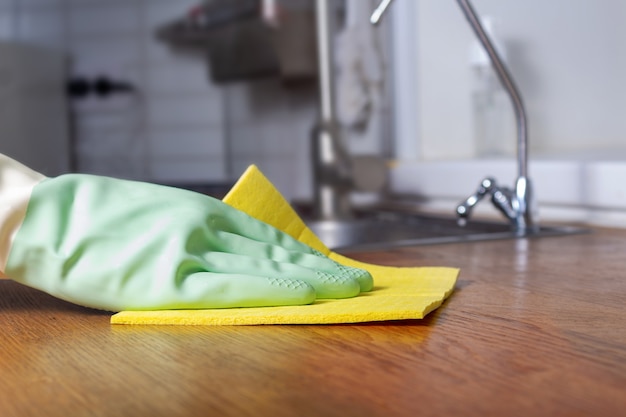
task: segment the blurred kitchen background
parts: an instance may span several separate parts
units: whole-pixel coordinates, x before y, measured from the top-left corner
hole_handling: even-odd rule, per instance
[[[312,199],[311,131],[319,116],[313,0],[258,1],[142,0],[0,0],[0,150],[50,175],[73,171],[144,180],[218,192],[228,188],[251,162],[257,164],[288,199],[304,201]],[[378,155],[389,161],[390,171],[384,194],[409,196],[426,210],[442,210],[452,214],[457,203],[473,191],[486,174],[512,185],[515,177],[515,132],[511,106],[496,83],[455,0],[396,0],[379,28],[369,25],[368,17],[379,1],[361,0],[334,1],[337,99],[343,138],[351,155]],[[626,3],[622,0],[474,0],[474,5],[504,56],[526,102],[529,120],[530,176],[534,179],[542,218],[626,226]]]

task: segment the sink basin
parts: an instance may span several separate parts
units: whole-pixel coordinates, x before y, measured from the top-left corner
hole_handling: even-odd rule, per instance
[[[307,221],[307,226],[330,248],[336,250],[362,251],[412,245],[426,245],[477,241],[526,237],[554,236],[586,232],[584,229],[572,227],[550,227],[542,226],[539,230],[531,232],[521,236],[511,229],[509,225],[504,222],[494,222],[469,220],[465,226],[459,226],[456,219],[423,215],[392,212],[376,212],[359,215],[356,219],[347,220],[327,220]]]

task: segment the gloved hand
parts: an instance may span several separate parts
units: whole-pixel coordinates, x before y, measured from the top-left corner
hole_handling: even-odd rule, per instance
[[[343,298],[355,296],[372,288],[372,278],[366,271],[340,265],[280,231],[208,196],[184,190],[152,184],[81,174],[68,174],[53,178],[35,177],[22,222],[11,222],[13,229],[1,230],[0,243],[9,245],[4,272],[10,278],[76,304],[113,311],[156,309],[187,309],[295,305],[311,303],[317,298]],[[0,206],[2,202],[2,185],[0,181]],[[4,220],[20,216],[4,216]]]

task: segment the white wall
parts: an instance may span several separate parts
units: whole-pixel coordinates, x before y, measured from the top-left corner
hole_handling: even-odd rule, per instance
[[[131,95],[120,95],[105,99],[90,98],[73,101],[79,169],[85,172],[166,182],[220,182],[227,178],[221,90],[209,83],[204,57],[187,55],[172,51],[155,39],[154,31],[157,26],[185,13],[188,8],[198,2],[192,0],[0,0],[0,37],[5,40],[33,43],[66,52],[70,60],[73,74],[95,78],[102,74],[132,83],[138,92]]]
[[[64,54],[52,51],[46,48],[0,41],[0,148],[1,152],[20,161],[45,175],[56,175],[67,172],[70,168],[70,157],[68,113],[65,84],[67,64]]]
[[[508,50],[508,64],[526,103],[528,113],[531,155],[561,155],[626,149],[626,56],[626,3],[621,0],[532,0],[524,1],[502,0],[473,0],[478,14],[492,16],[497,21],[497,31]],[[474,154],[471,102],[471,74],[469,64],[469,47],[475,39],[456,1],[398,0],[392,7],[403,8],[413,15],[413,34],[404,32],[400,52],[415,56],[413,76],[418,80],[411,92],[401,88],[398,93],[416,94],[415,116],[420,122],[414,131],[399,132],[401,143],[417,141],[416,157],[426,160],[466,159]]]

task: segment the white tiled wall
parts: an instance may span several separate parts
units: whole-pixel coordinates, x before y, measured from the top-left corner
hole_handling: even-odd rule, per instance
[[[222,90],[210,84],[203,55],[181,54],[158,42],[153,34],[157,26],[182,15],[196,0],[0,0],[0,36],[4,39],[34,43],[68,52],[72,74],[95,78],[101,74],[132,83],[136,89],[135,93],[102,99],[91,96],[85,99],[73,101],[73,115],[79,171],[164,182],[209,183],[227,180]]]
[[[235,180],[250,163],[257,164],[287,198],[309,198],[311,194],[310,134],[317,117],[317,87],[313,84],[295,89],[285,88],[278,79],[273,79],[216,86],[211,83],[204,54],[173,50],[155,39],[155,27],[181,15],[200,0],[0,0],[0,38],[36,43],[68,52],[73,74],[93,77],[103,74],[131,83],[137,88],[133,95],[118,95],[104,100],[93,97],[73,101],[79,171],[162,182],[208,183]],[[378,145],[376,140],[361,137],[354,140],[353,149],[360,153]]]
[[[313,85],[309,88],[287,89],[277,80],[270,79],[228,86],[225,90],[226,108],[229,121],[228,137],[229,151],[232,156],[232,172],[241,172],[251,163],[256,164],[261,170],[287,198],[307,199],[312,194],[312,188],[310,152],[310,133],[317,116],[317,91]]]

